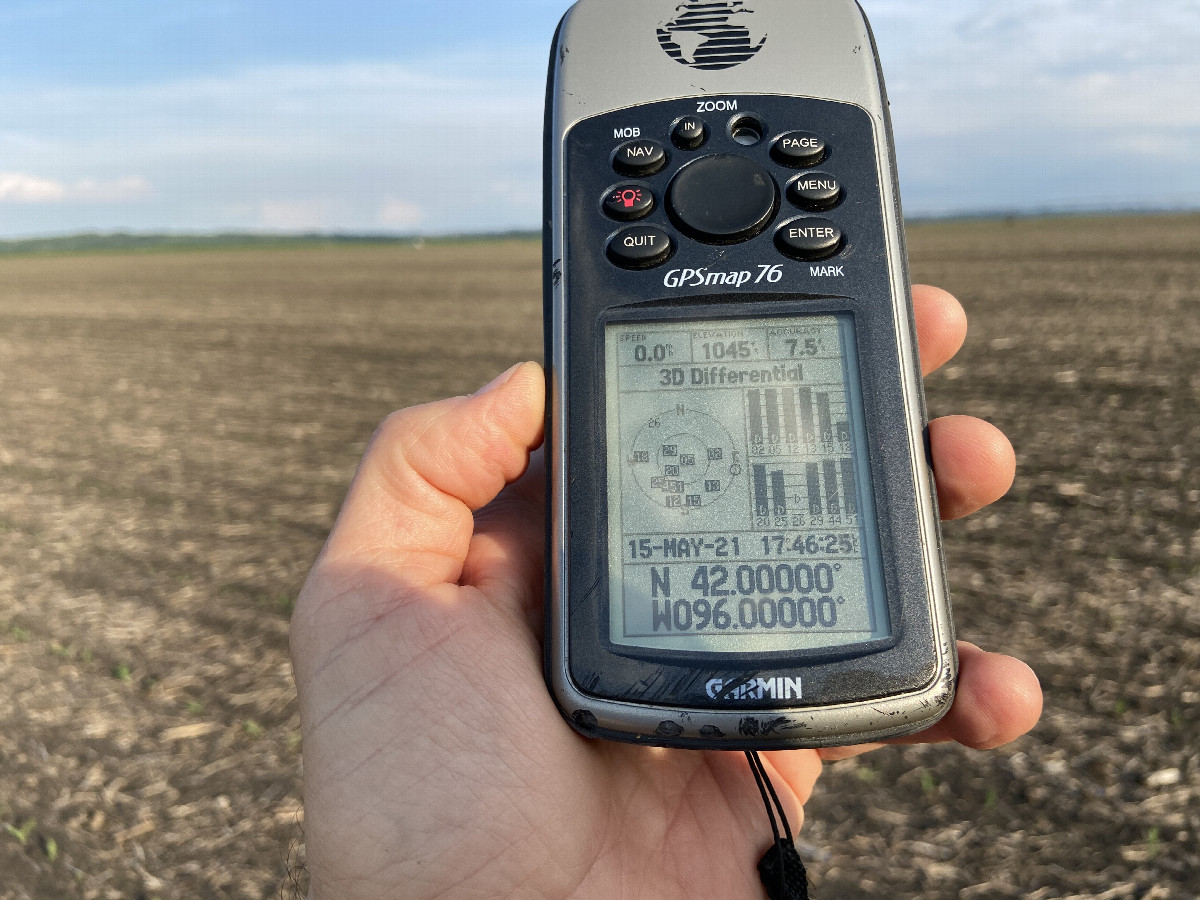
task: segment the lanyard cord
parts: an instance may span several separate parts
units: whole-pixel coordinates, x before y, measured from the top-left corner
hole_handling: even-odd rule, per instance
[[[793,836],[786,814],[757,751],[746,751],[745,753],[768,815],[774,839],[772,846],[765,852],[757,865],[760,877],[770,900],[809,900],[807,874],[801,858],[795,848]],[[779,833],[782,824],[783,834]]]

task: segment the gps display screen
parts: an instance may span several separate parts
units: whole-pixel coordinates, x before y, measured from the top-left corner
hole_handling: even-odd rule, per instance
[[[608,471],[609,639],[615,645],[716,654],[817,650],[876,640],[890,635],[869,469],[852,315],[840,314],[761,319],[611,323],[605,329],[606,429]]]

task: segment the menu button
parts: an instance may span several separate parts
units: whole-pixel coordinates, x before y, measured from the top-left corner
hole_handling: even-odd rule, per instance
[[[812,210],[825,210],[837,205],[842,196],[842,187],[838,179],[824,173],[815,172],[798,176],[788,184],[787,196],[790,201],[801,208]]]

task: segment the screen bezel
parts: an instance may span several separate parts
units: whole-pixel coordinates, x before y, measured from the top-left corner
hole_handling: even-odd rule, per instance
[[[588,589],[570,591],[568,665],[572,679],[583,692],[604,698],[699,708],[744,705],[744,701],[712,699],[703,687],[710,678],[739,679],[759,673],[787,677],[804,676],[804,697],[800,700],[756,700],[759,706],[803,706],[850,702],[916,690],[928,684],[938,671],[925,571],[911,563],[923,559],[919,533],[915,479],[907,461],[911,459],[890,302],[868,303],[847,296],[706,295],[605,307],[572,329],[568,456],[572,479],[566,490],[570,543],[567,560],[572,584],[586,583]],[[607,386],[600,374],[605,371],[605,329],[608,324],[663,321],[779,318],[847,314],[853,318],[866,436],[866,456],[872,479],[880,558],[891,636],[855,644],[795,651],[727,652],[647,648],[612,643],[609,638]]]

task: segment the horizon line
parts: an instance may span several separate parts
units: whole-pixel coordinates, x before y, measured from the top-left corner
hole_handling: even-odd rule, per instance
[[[82,245],[78,248],[125,245],[129,247],[172,244],[367,243],[409,244],[539,238],[542,234],[540,229],[509,229],[459,232],[403,233],[347,230],[327,231],[266,231],[245,229],[181,231],[169,229],[140,230],[119,228],[108,230],[88,229],[7,237],[0,237],[0,252],[10,253],[34,245],[65,245],[73,242]],[[1012,209],[1000,208],[961,212],[919,213],[903,217],[906,225],[980,221],[1200,214],[1200,205],[1182,204],[1177,206],[1135,207],[1053,207],[1034,209]]]

